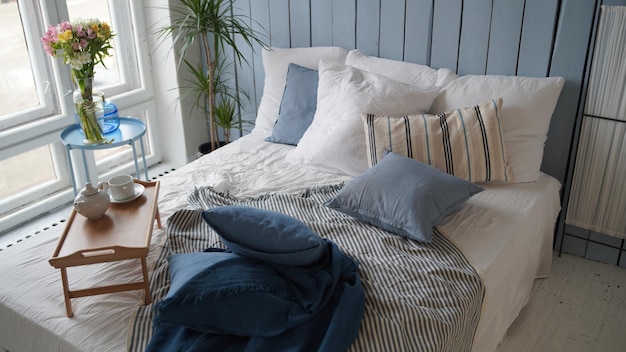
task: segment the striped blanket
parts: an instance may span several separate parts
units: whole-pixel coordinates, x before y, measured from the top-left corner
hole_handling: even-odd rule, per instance
[[[435,229],[432,244],[419,243],[378,229],[332,209],[327,208],[322,205],[337,193],[342,185],[332,185],[308,190],[298,195],[276,194],[240,199],[216,192],[211,188],[197,188],[189,197],[190,209],[179,210],[168,219],[166,233],[167,237],[150,278],[151,292],[155,303],[167,295],[169,276],[166,258],[173,253],[197,252],[209,247],[224,247],[217,236],[202,219],[201,210],[224,205],[244,205],[282,212],[299,219],[323,237],[334,241],[342,251],[359,262],[359,272],[366,295],[366,305],[359,333],[351,347],[350,351],[470,351],[481,310],[484,288],[479,276],[458,249],[439,231]],[[143,351],[151,336],[152,305],[138,307],[129,326],[128,343],[129,351]]]

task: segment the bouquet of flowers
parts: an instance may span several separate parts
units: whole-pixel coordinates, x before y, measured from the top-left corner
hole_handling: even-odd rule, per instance
[[[50,26],[41,40],[45,51],[53,57],[62,57],[65,64],[70,64],[72,69],[72,78],[80,91],[80,96],[75,95],[74,102],[79,122],[85,136],[85,142],[91,144],[102,143],[106,141],[96,118],[96,104],[93,99],[93,87],[94,67],[101,62],[104,66],[103,59],[109,55],[109,50],[112,49],[111,40],[114,36],[108,24],[95,19],[79,20],[72,23],[65,21],[55,26]]]

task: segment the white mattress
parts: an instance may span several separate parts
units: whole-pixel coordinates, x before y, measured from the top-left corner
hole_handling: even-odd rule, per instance
[[[538,182],[513,185],[483,185],[487,190],[475,196],[461,210],[449,217],[441,227],[463,251],[483,278],[486,288],[485,302],[474,344],[473,351],[493,351],[529,297],[533,281],[537,277],[547,276],[550,270],[553,228],[559,209],[559,182],[543,174]],[[3,282],[0,289],[0,347],[13,351],[125,351],[128,322],[134,307],[142,303],[141,291],[134,291],[73,299],[74,318],[66,318],[59,270],[52,268],[48,262],[63,228],[58,226],[0,252],[0,276]],[[162,178],[159,206],[163,223],[175,210],[186,207],[186,197],[194,187],[210,185],[238,196],[251,196],[271,192],[296,192],[307,187],[348,181],[348,177],[321,173],[297,167],[284,161],[284,153],[294,147],[264,142],[261,135],[250,134]],[[68,273],[71,289],[86,288],[103,282],[107,284],[137,280],[141,276],[138,260],[69,268]],[[154,230],[152,248],[159,245],[164,236],[164,230]],[[147,262],[151,265],[156,251],[152,250]]]

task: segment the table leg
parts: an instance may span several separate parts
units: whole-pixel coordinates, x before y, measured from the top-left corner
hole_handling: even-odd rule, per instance
[[[73,185],[74,196],[77,196],[77,189],[76,180],[74,172],[72,160],[71,155],[71,149],[69,145],[66,145],[66,151],[68,162],[69,168],[69,172],[71,177],[72,187]]]
[[[71,304],[71,300],[69,292],[69,287],[67,273],[66,268],[60,268],[61,272],[63,288],[64,292],[65,303],[66,309],[66,313],[68,317],[73,317],[73,313]]]
[[[143,141],[143,139],[141,138],[139,139],[140,143],[141,151],[142,155],[144,171],[145,173],[146,181],[149,181],[148,171],[147,166],[145,152]]]
[[[145,304],[149,304],[152,302],[150,293],[148,277],[148,273],[146,259],[144,256],[143,258],[141,258],[142,269],[144,285],[145,295]]]
[[[136,147],[134,141],[131,141],[130,143],[132,147],[133,156],[135,168],[135,174],[137,179],[140,179],[140,176],[138,162],[137,158]]]
[[[157,205],[156,214],[156,219],[158,227],[158,229],[161,229],[162,228],[160,215],[158,206]]]
[[[90,176],[89,173],[89,169],[86,158],[85,151],[84,149],[81,149],[82,159],[84,167],[86,180],[84,181],[87,182],[91,182]]]

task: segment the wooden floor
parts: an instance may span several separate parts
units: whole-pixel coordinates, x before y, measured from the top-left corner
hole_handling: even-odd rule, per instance
[[[557,351],[569,352],[584,351],[626,351],[626,269],[565,254],[560,257],[555,254],[550,278],[536,281],[531,299],[518,318],[509,329],[506,337],[498,348],[496,352]]]

